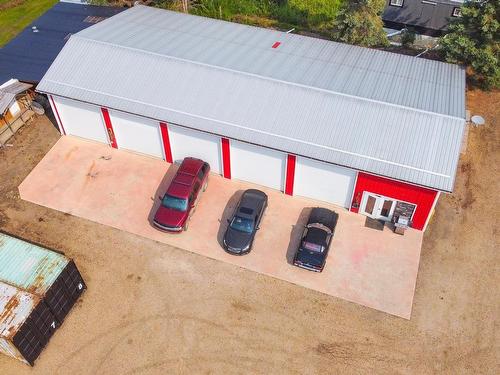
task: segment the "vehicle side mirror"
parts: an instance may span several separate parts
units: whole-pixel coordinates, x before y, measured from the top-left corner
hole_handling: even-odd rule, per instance
[[[162,196],[158,196],[158,199],[162,200],[163,197]]]
[[[227,219],[227,223],[230,224],[230,221],[231,220]]]
[[[259,230],[261,228],[258,226],[257,225],[256,230]]]

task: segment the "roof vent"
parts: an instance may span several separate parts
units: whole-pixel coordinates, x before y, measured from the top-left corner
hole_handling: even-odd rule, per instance
[[[102,21],[106,19],[106,17],[92,16],[87,16],[83,21],[87,23],[90,23],[95,24]]]
[[[276,49],[277,48],[280,46],[281,42],[278,41],[276,42],[272,45],[272,48]]]

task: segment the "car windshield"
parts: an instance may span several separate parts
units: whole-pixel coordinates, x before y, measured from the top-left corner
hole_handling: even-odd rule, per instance
[[[162,204],[164,207],[179,211],[186,211],[188,206],[188,204],[187,199],[178,198],[167,194],[163,197],[162,202]]]
[[[323,252],[324,248],[323,246],[305,241],[303,241],[302,244],[303,249],[319,253]]]
[[[253,220],[246,218],[241,217],[239,216],[235,216],[231,222],[230,227],[233,229],[241,232],[250,233],[252,232],[254,228],[254,224]]]

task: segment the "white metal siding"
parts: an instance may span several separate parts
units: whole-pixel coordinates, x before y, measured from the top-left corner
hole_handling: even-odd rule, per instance
[[[284,183],[286,163],[286,154],[270,149],[232,140],[230,140],[231,176],[236,179],[247,181],[280,190],[284,189]]]
[[[136,116],[122,112],[109,110],[112,125],[119,149],[125,149],[140,153],[149,155],[160,158],[164,157],[160,130],[159,126],[159,122],[141,117]]]
[[[295,173],[294,194],[336,204],[348,208],[350,205],[351,196],[355,185],[356,171],[348,169],[302,157],[297,157]]]
[[[58,97],[53,97],[60,118],[67,135],[72,135],[109,144],[104,123],[102,118],[101,109],[97,106],[90,105],[85,103],[64,98]]]
[[[186,157],[193,157],[201,159],[209,163],[211,168],[211,172],[222,174],[221,145],[220,137],[205,133],[184,128],[177,126],[170,125],[168,125],[170,144],[174,161],[180,161]]]

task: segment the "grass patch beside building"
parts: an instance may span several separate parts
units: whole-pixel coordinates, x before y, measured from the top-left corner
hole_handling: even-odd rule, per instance
[[[327,32],[335,19],[339,10],[340,6],[344,0],[290,0],[286,1],[258,0],[201,0],[191,9],[191,13],[209,17],[222,19],[230,21],[241,22],[266,27],[283,25],[285,27],[295,27],[303,30],[315,32]]]

